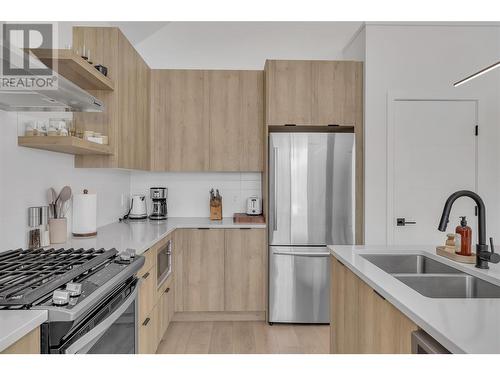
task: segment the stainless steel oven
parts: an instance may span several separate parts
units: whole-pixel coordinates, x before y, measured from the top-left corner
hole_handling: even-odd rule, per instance
[[[170,240],[158,250],[157,255],[157,282],[158,286],[162,284],[168,277],[172,271],[172,249],[173,245],[172,240]]]
[[[137,352],[137,328],[138,312],[137,310],[138,280],[134,278],[127,283],[115,291],[109,296],[86,317],[68,332],[62,340],[62,345],[57,349],[57,353],[66,354],[133,354]]]

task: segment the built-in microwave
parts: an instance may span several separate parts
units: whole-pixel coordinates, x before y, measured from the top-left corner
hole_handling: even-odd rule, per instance
[[[172,271],[172,240],[170,240],[158,250],[157,255],[157,276],[158,286],[160,285],[168,278]]]

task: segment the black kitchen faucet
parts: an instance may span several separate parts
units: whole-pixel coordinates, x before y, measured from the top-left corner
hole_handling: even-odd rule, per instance
[[[451,209],[456,199],[463,196],[469,197],[474,200],[477,206],[478,220],[478,243],[476,246],[476,268],[487,269],[489,268],[488,262],[496,263],[500,263],[500,255],[494,252],[493,240],[490,236],[491,251],[488,251],[488,246],[486,243],[486,231],[485,206],[483,201],[479,195],[471,191],[465,190],[461,190],[450,195],[445,204],[438,228],[439,231],[444,232],[447,226]]]

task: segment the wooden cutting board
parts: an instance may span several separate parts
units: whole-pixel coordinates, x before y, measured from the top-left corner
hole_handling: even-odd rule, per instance
[[[263,215],[248,215],[245,213],[235,213],[233,217],[233,221],[234,223],[243,224],[263,224],[265,223],[265,219]]]

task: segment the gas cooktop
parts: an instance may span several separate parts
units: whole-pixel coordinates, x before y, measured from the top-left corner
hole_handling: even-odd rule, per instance
[[[96,304],[99,300],[137,272],[144,262],[143,257],[135,257],[135,250],[128,250],[119,254],[116,249],[58,249],[52,248],[48,249],[12,250],[0,254],[0,309],[44,309],[49,310],[49,320],[72,320]]]

